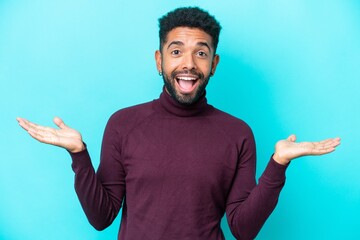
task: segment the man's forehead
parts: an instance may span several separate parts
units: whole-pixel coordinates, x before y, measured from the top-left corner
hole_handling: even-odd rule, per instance
[[[177,27],[168,32],[168,33],[165,39],[164,44],[171,44],[172,41],[189,42],[187,41],[201,42],[205,42],[209,44],[210,46],[212,43],[212,37],[200,28],[181,27]]]

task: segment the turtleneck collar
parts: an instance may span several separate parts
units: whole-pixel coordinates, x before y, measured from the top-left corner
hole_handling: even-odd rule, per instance
[[[164,110],[169,113],[175,115],[179,117],[187,117],[198,116],[202,115],[212,109],[212,106],[207,104],[206,93],[206,91],[195,103],[188,105],[182,104],[176,101],[171,95],[166,92],[165,87],[163,87],[163,90],[158,100],[155,100],[155,105],[160,108],[160,110],[164,111]]]

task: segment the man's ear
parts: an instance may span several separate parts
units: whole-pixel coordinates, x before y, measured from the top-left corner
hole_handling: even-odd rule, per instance
[[[156,66],[159,73],[163,72],[162,71],[162,56],[160,50],[156,50],[155,52],[155,56]]]
[[[215,74],[216,68],[220,60],[220,56],[217,54],[215,54],[212,61],[211,76],[213,76]]]

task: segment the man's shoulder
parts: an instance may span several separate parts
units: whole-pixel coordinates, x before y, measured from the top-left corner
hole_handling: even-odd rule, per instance
[[[212,115],[214,120],[217,121],[232,125],[235,125],[245,127],[249,127],[249,126],[245,121],[238,117],[214,107],[214,110]]]
[[[108,122],[108,124],[112,124],[124,126],[128,126],[130,125],[137,124],[144,119],[145,119],[153,114],[154,110],[153,109],[153,101],[143,103],[121,109],[112,114]]]
[[[113,114],[113,116],[118,117],[126,116],[126,117],[134,115],[145,115],[150,113],[153,112],[153,106],[152,108],[153,101],[148,101],[150,102],[147,102],[131,106],[120,109]]]
[[[252,135],[252,131],[250,126],[243,120],[229,113],[228,113],[216,108],[214,108],[214,109],[211,120],[212,121],[220,128],[224,130],[226,132],[230,134],[232,133],[237,134],[241,132],[242,133],[247,135],[248,134]]]

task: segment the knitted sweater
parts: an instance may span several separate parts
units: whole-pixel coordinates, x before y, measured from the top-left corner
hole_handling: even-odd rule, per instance
[[[284,184],[286,166],[278,164],[271,158],[257,185],[255,180],[256,158],[255,141],[251,130],[245,122],[219,110],[208,104],[205,95],[193,105],[180,105],[169,95],[164,90],[157,100],[120,110],[111,116],[106,127],[103,139],[100,164],[96,173],[93,167],[87,150],[72,155],[72,166],[75,173],[75,188],[82,206],[90,223],[97,229],[101,230],[109,226],[123,207],[118,239],[129,240],[163,239],[168,240],[219,240],[224,238],[220,225],[221,220],[225,212],[233,235],[238,239],[253,239],[257,235],[264,223],[275,207],[281,190]]]

